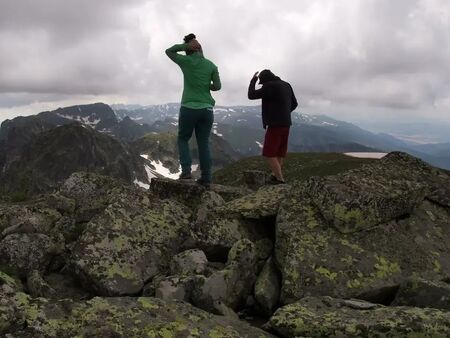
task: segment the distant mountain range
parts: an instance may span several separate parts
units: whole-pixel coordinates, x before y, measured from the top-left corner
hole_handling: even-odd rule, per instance
[[[0,129],[0,190],[10,192],[18,189],[23,192],[26,186],[30,193],[44,191],[74,172],[79,170],[101,172],[147,187],[150,178],[158,176],[176,177],[179,173],[176,139],[178,104],[155,105],[151,106],[127,105],[111,106],[101,103],[68,107],[4,121]],[[450,169],[450,143],[432,144],[417,144],[400,140],[388,134],[374,134],[352,124],[322,116],[293,112],[289,150],[293,152],[368,152],[401,150],[421,158],[435,166]],[[215,170],[225,166],[242,157],[260,154],[264,136],[260,115],[260,106],[245,106],[215,107],[215,119],[211,141]],[[193,153],[196,158],[195,142],[193,142]]]
[[[293,152],[367,152],[378,151],[387,152],[397,150],[405,151],[428,162],[432,165],[448,169],[450,168],[450,143],[428,144],[423,144],[406,141],[384,133],[372,133],[353,124],[341,121],[322,115],[311,115],[297,112],[293,112],[292,116],[293,124],[291,130],[289,150]],[[243,156],[248,156],[260,154],[264,136],[264,130],[262,129],[259,106],[234,106],[230,107],[216,106],[215,111],[215,122],[213,132],[217,135],[224,138],[235,150]],[[126,105],[112,106],[119,119],[128,117],[139,123],[149,123],[158,132],[176,129],[176,120],[179,109],[179,104],[169,103],[171,104],[146,106],[132,105]]]

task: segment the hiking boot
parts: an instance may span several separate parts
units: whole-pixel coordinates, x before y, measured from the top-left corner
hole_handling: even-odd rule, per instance
[[[178,179],[179,180],[191,180],[192,178],[192,177],[191,173],[181,173]]]
[[[271,175],[269,179],[268,184],[273,185],[285,184],[286,182],[284,180],[280,180],[278,179],[273,175]]]
[[[200,178],[196,180],[196,183],[201,185],[206,188],[209,189],[211,185],[211,181]]]

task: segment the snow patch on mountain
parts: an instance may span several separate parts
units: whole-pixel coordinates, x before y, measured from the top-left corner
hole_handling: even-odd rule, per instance
[[[57,113],[57,115],[63,118],[71,120],[77,121],[85,125],[90,125],[88,126],[94,127],[102,120],[98,118],[96,118],[92,120],[92,116],[87,117],[77,116],[67,115],[59,113]],[[79,109],[81,113],[81,109],[79,107]]]
[[[150,188],[150,185],[140,181],[137,179],[135,179],[133,183],[138,186],[147,190]]]
[[[177,172],[173,173],[171,172],[169,168],[165,167],[161,161],[157,160],[153,160],[149,158],[149,155],[145,154],[141,154],[140,156],[146,160],[148,164],[145,165],[145,169],[147,173],[149,180],[156,177],[161,176],[168,178],[175,179],[179,177],[181,171],[181,167],[179,167]]]
[[[380,159],[387,155],[387,153],[371,152],[350,152],[348,153],[344,153],[345,155],[353,157],[362,158]]]
[[[156,172],[161,175],[167,178],[176,179],[179,177],[181,171],[181,167],[179,167],[178,171],[175,173],[173,173],[167,168],[161,163],[163,162],[152,160],[154,161],[150,161],[151,166],[153,166],[154,167]]]
[[[216,135],[220,137],[223,137],[223,134],[222,134],[217,131],[217,126],[219,125],[215,122],[214,121],[213,126],[212,132]]]

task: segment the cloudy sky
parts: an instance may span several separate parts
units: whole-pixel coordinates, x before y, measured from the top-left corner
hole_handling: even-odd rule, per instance
[[[414,121],[430,120],[439,123],[450,123],[450,4],[448,0],[244,0],[211,1],[205,0],[0,0],[0,120],[73,104],[97,102],[155,104],[180,101],[182,78],[179,69],[163,54],[166,48],[180,41],[186,33],[194,32],[203,46],[205,56],[217,63],[223,82],[223,90],[215,96],[219,105],[250,104],[245,95],[249,79],[256,70],[269,68],[293,85],[304,112],[321,113],[353,122],[409,120]]]

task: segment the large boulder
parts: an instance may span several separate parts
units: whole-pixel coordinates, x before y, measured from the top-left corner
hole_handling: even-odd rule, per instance
[[[334,176],[318,177],[312,177],[306,182],[307,192],[327,222],[343,233],[349,233],[368,229],[391,220],[409,215],[423,200],[427,193],[426,181],[417,179],[410,173],[423,169],[418,165],[403,165],[402,161],[394,161],[395,153],[375,163]]]
[[[191,207],[196,207],[200,202],[202,194],[208,189],[201,185],[196,183],[191,180],[187,180],[183,181],[164,178],[153,178],[151,182],[150,189],[152,193],[161,198],[164,199],[168,198],[176,200]],[[232,187],[212,184],[209,189],[218,194],[225,200],[227,201],[238,198],[251,192],[248,189],[240,187]]]
[[[263,268],[256,281],[255,288],[255,298],[262,310],[266,315],[271,315],[278,304],[280,297],[281,284],[280,279],[279,273],[272,258],[268,259]]]
[[[22,278],[26,278],[28,276],[34,271],[45,272],[50,263],[52,257],[62,252],[63,248],[63,243],[55,243],[49,236],[42,234],[11,234],[0,241],[0,267],[3,266],[8,271],[15,272],[13,273]]]
[[[255,246],[251,241],[244,239],[236,243],[230,251],[228,258],[227,264],[224,269],[213,272],[210,276],[198,279],[195,282],[191,297],[192,303],[198,307],[214,313],[221,314],[221,309],[217,307],[222,304],[231,309],[235,310],[244,305],[247,298],[250,295],[256,280],[256,262],[257,260]]]
[[[239,198],[224,203],[217,199],[214,194],[202,196],[204,202],[200,203],[199,211],[205,210],[204,206],[214,206],[215,208],[199,214],[193,227],[191,236],[194,242],[193,246],[201,248],[209,257],[218,260],[224,260],[232,246],[238,241],[246,238],[256,244],[264,260],[271,254],[271,243],[270,239],[273,238],[274,226],[274,220],[280,204],[290,187],[286,186],[275,186],[262,188],[257,191]]]
[[[208,265],[208,261],[206,256],[204,252],[200,250],[196,249],[192,249],[180,253],[173,258],[170,266],[170,270],[172,275],[178,275],[182,276],[187,275],[204,274],[206,270]]]
[[[36,203],[31,202],[27,204],[0,204],[0,237],[5,237],[10,234],[17,233],[39,233],[48,234],[55,224],[62,216],[58,211],[45,205],[45,204],[36,202]]]
[[[82,282],[96,294],[108,296],[131,295],[136,294],[141,291],[145,283],[159,272],[168,270],[171,259],[177,252],[188,234],[190,211],[173,201],[162,201],[138,189],[123,187],[110,197],[109,204],[103,212],[91,220],[72,250],[69,267],[82,281]]]
[[[277,215],[279,206],[288,194],[291,187],[288,185],[275,185],[271,186],[265,186],[259,189],[255,192],[233,200],[227,203],[218,209],[225,213],[235,213],[245,218],[254,219],[260,219],[268,217],[274,217]]]
[[[190,246],[198,248],[204,251],[209,259],[215,261],[225,261],[229,251],[235,243],[246,238],[254,243],[260,242],[271,237],[273,231],[272,227],[264,222],[257,221],[243,218],[242,216],[231,213],[227,210],[215,210],[210,212],[207,218],[201,222],[197,222],[192,226],[191,233],[192,244]]]
[[[234,319],[216,316],[195,308],[184,302],[166,302],[159,299],[142,297],[138,298],[94,298],[87,301],[80,301],[64,300],[56,302],[41,298],[33,299],[23,293],[9,294],[1,293],[0,304],[0,334],[11,334],[15,337],[43,337],[54,338],[83,337],[233,337],[238,338],[269,337],[273,336],[246,323]]]
[[[450,313],[435,309],[425,309],[405,307],[387,307],[359,301],[347,301],[325,297],[320,298],[306,297],[298,302],[279,309],[270,320],[269,325],[272,330],[281,337],[285,338],[304,337],[318,338],[325,337],[344,337],[348,338],[357,337],[384,337],[391,338],[428,337],[450,337]]]
[[[74,203],[75,219],[78,222],[87,222],[92,219],[95,215],[103,211],[109,204],[110,199],[114,194],[116,190],[122,188],[122,183],[118,180],[111,177],[99,175],[99,174],[83,172],[77,172],[69,176],[60,187],[57,195],[75,202]],[[61,201],[57,204],[60,204],[64,201]],[[66,199],[65,203],[69,203]]]
[[[420,278],[412,278],[401,284],[392,305],[403,306],[426,307],[442,309],[449,311],[450,309],[450,285],[441,281],[431,281]]]
[[[324,179],[319,187],[316,179],[305,184],[297,183],[281,206],[277,217],[275,250],[276,260],[282,274],[282,303],[290,303],[307,296],[329,295],[338,298],[357,297],[381,303],[389,302],[395,295],[398,285],[406,278],[413,275],[430,279],[446,279],[450,273],[450,243],[447,239],[450,235],[450,217],[448,208],[424,198],[433,190],[435,179],[441,180],[448,176],[402,154],[393,154],[384,160],[344,174]],[[339,209],[346,199],[353,208],[336,215],[331,212]],[[398,197],[399,205],[394,197],[394,207],[383,198],[382,192]],[[348,196],[344,192],[349,189],[341,186],[341,179],[361,195],[360,199],[351,189]],[[370,202],[371,191],[376,201],[384,201],[388,204]],[[354,182],[359,182],[365,191],[358,189],[359,185],[350,183],[350,176]],[[409,205],[404,196],[411,196],[413,203]],[[383,215],[382,210],[392,210]],[[404,210],[399,206],[405,201]],[[450,178],[445,183],[450,186]],[[334,190],[335,195],[327,193]],[[336,187],[345,189],[340,191]]]

